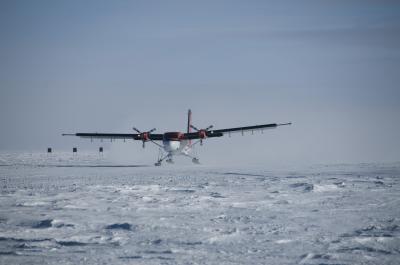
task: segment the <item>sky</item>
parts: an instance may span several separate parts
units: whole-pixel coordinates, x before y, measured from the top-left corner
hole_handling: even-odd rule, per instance
[[[157,132],[185,130],[187,108],[192,108],[194,123],[199,128],[212,124],[216,129],[267,123],[293,122],[293,126],[286,126],[260,134],[208,140],[197,152],[205,163],[252,163],[265,164],[389,162],[400,161],[400,1],[394,1],[195,1],[16,1],[0,0],[0,151],[45,151],[49,145],[55,150],[70,150],[74,146],[95,152],[100,145],[132,162],[154,161],[158,150],[152,146],[142,151],[140,143],[91,143],[83,139],[62,137],[60,133],[91,132],[107,132],[130,133],[133,125],[143,130],[157,128]]]

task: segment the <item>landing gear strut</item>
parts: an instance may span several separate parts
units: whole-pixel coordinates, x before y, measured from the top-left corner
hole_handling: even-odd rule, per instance
[[[189,158],[191,158],[193,163],[196,164],[200,164],[200,162],[198,158],[194,156],[189,155],[184,153],[181,154]]]
[[[171,164],[175,163],[174,162],[172,158],[172,155],[169,153],[167,154],[163,157],[159,156],[159,157],[158,161],[153,165],[157,166],[161,166],[163,160],[164,161],[166,158],[166,162]],[[162,156],[162,151],[160,148],[160,153]]]
[[[156,163],[153,165],[157,166],[161,166],[163,161],[164,161],[170,164],[174,164],[173,156],[172,153],[169,153],[165,154],[161,148],[160,147],[158,159]],[[195,157],[184,152],[182,152],[178,155],[183,155],[191,159],[192,163],[196,164],[200,164],[200,162],[196,155]],[[164,153],[165,155],[163,155]]]
[[[153,165],[157,166],[161,166],[163,160],[164,160],[170,157],[170,154],[166,154],[165,156],[161,156],[163,155],[163,152],[161,148],[160,147],[159,152],[158,161]]]

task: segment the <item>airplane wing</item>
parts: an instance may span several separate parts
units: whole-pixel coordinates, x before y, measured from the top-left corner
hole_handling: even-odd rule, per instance
[[[274,123],[270,124],[256,125],[253,126],[239,127],[223,129],[213,130],[199,130],[196,132],[186,133],[185,136],[186,139],[201,139],[207,137],[207,138],[214,137],[220,137],[227,133],[230,135],[232,133],[242,133],[246,131],[262,131],[268,129],[273,129],[279,126],[287,125],[291,125],[291,123],[285,123],[281,124]]]
[[[76,133],[74,134],[61,134],[64,136],[77,136],[82,138],[99,139],[108,139],[112,140],[117,139],[124,139],[143,140],[143,138],[141,134],[127,134],[107,133]],[[155,134],[149,133],[148,135],[148,139],[151,140],[155,141],[162,140],[163,138],[163,134]]]
[[[214,133],[232,133],[239,132],[252,131],[256,131],[260,130],[262,131],[266,129],[273,129],[279,126],[285,125],[289,125],[292,123],[288,123],[280,124],[273,123],[271,124],[267,124],[250,126],[242,127],[229,128],[225,129],[214,130]]]

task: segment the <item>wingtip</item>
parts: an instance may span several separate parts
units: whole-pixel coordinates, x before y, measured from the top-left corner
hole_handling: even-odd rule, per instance
[[[278,126],[287,125],[292,125],[292,122],[287,122],[289,123],[284,123],[278,124]]]

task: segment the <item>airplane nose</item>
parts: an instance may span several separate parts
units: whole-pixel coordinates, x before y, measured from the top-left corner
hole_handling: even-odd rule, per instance
[[[164,149],[167,151],[175,151],[179,150],[180,146],[180,142],[178,141],[164,141]]]

